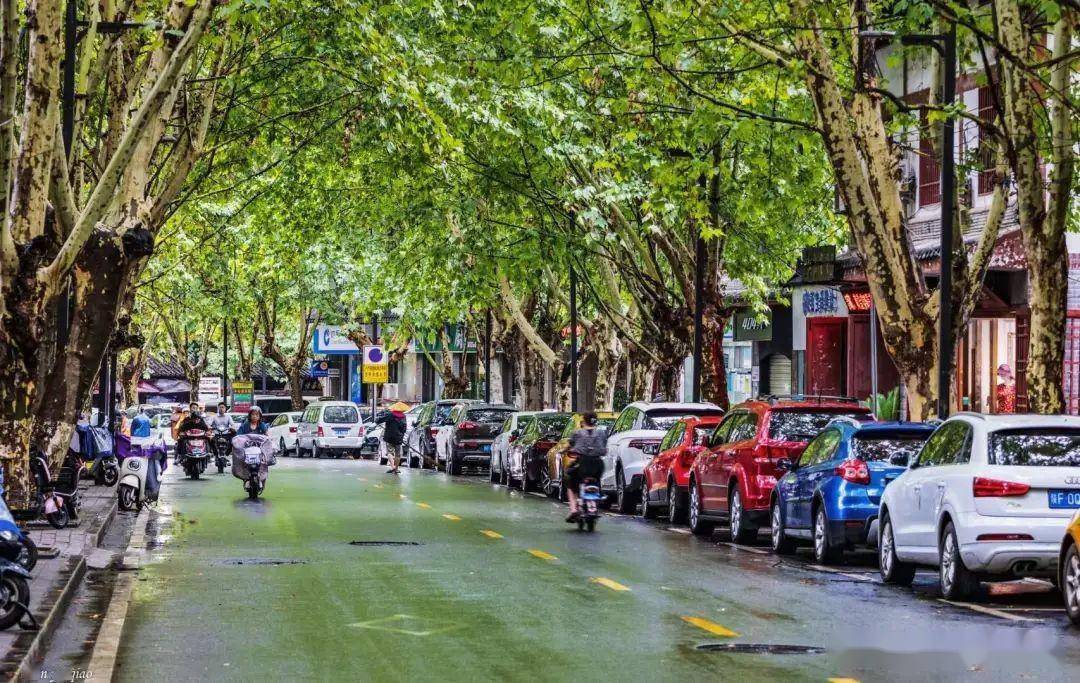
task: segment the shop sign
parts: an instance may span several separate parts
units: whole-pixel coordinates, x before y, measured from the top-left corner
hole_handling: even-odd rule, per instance
[[[311,378],[322,378],[329,376],[330,365],[328,360],[313,360],[310,365],[309,374]]]
[[[250,380],[234,380],[232,383],[232,403],[231,410],[234,412],[245,412],[249,410],[254,403],[254,383]]]
[[[734,316],[734,341],[772,341],[772,313],[771,309],[764,314],[760,314],[752,310],[744,309],[736,312]]]
[[[837,291],[830,289],[820,289],[818,290],[807,291],[802,294],[802,308],[803,314],[807,316],[814,315],[820,315],[835,314],[838,312],[837,299]]]

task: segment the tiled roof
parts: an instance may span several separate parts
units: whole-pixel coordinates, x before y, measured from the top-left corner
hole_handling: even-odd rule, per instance
[[[159,357],[151,356],[147,362],[147,367],[144,375],[150,378],[186,378],[183,369],[174,357]],[[253,376],[260,377],[265,374],[269,377],[283,379],[284,375],[275,363],[262,359],[253,364]],[[306,379],[310,377],[308,367],[302,371],[302,376]],[[216,372],[220,368],[212,368]]]

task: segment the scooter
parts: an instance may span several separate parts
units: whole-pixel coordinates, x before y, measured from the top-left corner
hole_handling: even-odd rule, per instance
[[[115,453],[115,446],[111,434],[107,429],[99,427],[77,426],[80,445],[80,455],[84,461],[83,466],[85,473],[92,477],[96,485],[114,486],[117,482],[119,473],[119,463]]]
[[[187,476],[192,480],[198,480],[201,474],[205,471],[209,457],[208,445],[204,430],[187,430],[183,435],[185,445],[181,463]]]
[[[579,489],[579,511],[577,521],[578,529],[593,532],[595,528],[596,522],[600,515],[599,508],[603,496],[600,487],[595,479],[587,478],[582,483]]]
[[[31,460],[31,472],[37,488],[34,506],[34,516],[44,515],[49,524],[58,530],[66,527],[71,518],[77,519],[79,506],[78,475],[81,465],[78,454],[70,450],[59,478],[53,479],[44,454],[39,452]]]
[[[268,437],[256,434],[248,434],[235,437],[232,442],[233,451],[232,474],[244,482],[244,488],[250,500],[256,500],[265,490],[269,466],[276,464],[276,458]]]
[[[32,571],[38,559],[38,549],[34,542],[16,523],[6,503],[3,499],[2,474],[0,474],[0,557],[15,563],[28,571]]]
[[[225,468],[228,464],[228,454],[231,447],[231,440],[235,433],[231,430],[221,430],[215,429],[211,441],[211,449],[213,453],[218,474],[222,474]]]
[[[123,511],[137,510],[141,507],[158,500],[160,476],[164,471],[168,461],[165,444],[160,440],[150,442],[150,437],[133,437],[130,442],[118,439],[118,450],[123,457],[120,467],[119,483],[117,488],[118,504]]]

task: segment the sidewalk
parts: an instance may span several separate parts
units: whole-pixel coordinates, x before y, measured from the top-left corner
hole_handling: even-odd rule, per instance
[[[16,677],[24,663],[29,666],[34,659],[39,657],[42,649],[63,613],[69,600],[85,574],[87,560],[99,543],[117,511],[115,488],[91,485],[86,481],[79,486],[82,493],[82,504],[79,523],[60,530],[55,529],[43,521],[27,523],[26,527],[39,549],[40,555],[36,568],[32,571],[30,608],[42,630],[36,632],[23,630],[18,625],[0,633],[0,652],[4,653],[0,666],[0,677],[9,680]]]

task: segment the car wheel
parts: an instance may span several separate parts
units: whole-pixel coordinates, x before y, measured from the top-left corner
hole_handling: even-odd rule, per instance
[[[686,502],[679,490],[674,481],[670,481],[667,488],[668,510],[668,520],[670,524],[675,525],[686,524]]]
[[[1063,596],[1067,615],[1074,624],[1080,626],[1080,551],[1075,543],[1067,549],[1063,563],[1059,583]]]
[[[781,506],[778,500],[773,502],[770,513],[771,523],[771,538],[772,550],[778,554],[790,554],[794,552],[795,548],[794,542],[786,535],[783,523]]]
[[[749,524],[745,518],[745,512],[741,498],[741,494],[736,483],[729,502],[730,520],[730,528],[732,541],[739,544],[749,544],[756,540],[757,534],[757,529]]]
[[[829,531],[827,515],[824,506],[820,505],[815,513],[813,535],[815,561],[819,564],[825,565],[838,563],[842,554],[841,550],[833,544]]]
[[[883,582],[888,584],[910,586],[915,576],[915,568],[913,564],[901,561],[897,556],[895,550],[895,541],[892,523],[886,514],[882,522],[879,546],[879,571]]]
[[[491,462],[489,466],[489,481],[492,483],[498,483],[499,479],[499,475],[497,474],[494,466],[494,462]]]
[[[549,497],[553,497],[554,493],[552,486],[552,482],[546,462],[541,470],[541,476],[540,489],[542,493]]]
[[[279,441],[279,450],[284,458],[288,455],[283,437]]]
[[[619,513],[624,514],[633,514],[637,506],[637,497],[636,492],[630,491],[625,481],[623,472],[620,468],[616,473],[616,508]]]
[[[942,596],[948,600],[965,600],[975,593],[978,587],[978,581],[970,571],[966,568],[960,555],[958,542],[953,524],[949,522],[944,529],[940,544],[939,555],[939,573]]]
[[[644,483],[643,483],[640,497],[641,497],[641,517],[648,520],[656,519],[658,515],[657,507],[649,502],[649,497]]]
[[[691,480],[689,488],[690,489],[689,498],[689,525],[691,530],[695,535],[704,536],[712,535],[715,525],[711,522],[702,519],[702,515],[703,511],[697,486],[695,482]]]

